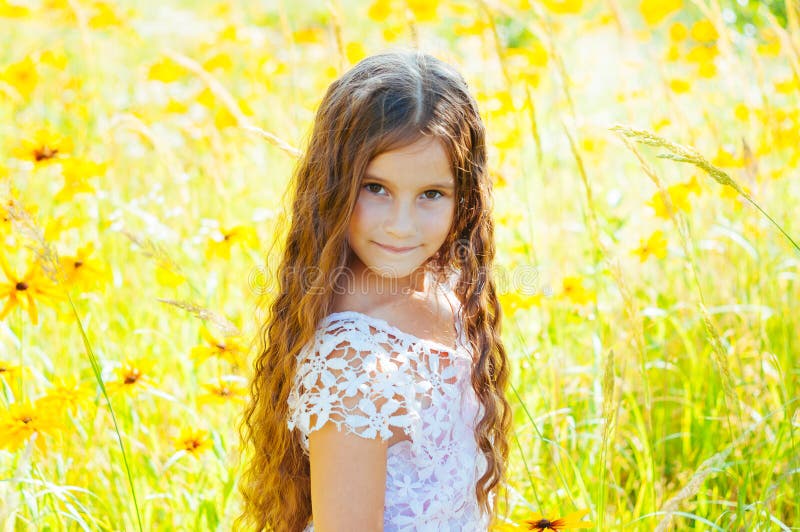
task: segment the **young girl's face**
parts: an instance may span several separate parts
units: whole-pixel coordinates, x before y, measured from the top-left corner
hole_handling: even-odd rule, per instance
[[[424,137],[411,145],[381,154],[371,160],[361,183],[358,199],[348,229],[348,241],[352,250],[365,266],[386,276],[402,278],[411,275],[438,251],[447,238],[455,211],[455,181],[448,158],[442,142],[433,137]]]

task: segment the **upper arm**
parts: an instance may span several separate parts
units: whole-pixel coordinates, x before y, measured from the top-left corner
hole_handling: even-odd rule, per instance
[[[298,429],[305,437],[310,463],[312,516],[316,532],[361,531],[382,531],[389,439],[402,429],[406,434],[414,435],[420,417],[408,409],[414,394],[413,380],[405,361],[394,358],[365,332],[355,327],[356,323],[340,322],[326,330],[299,363],[288,400],[289,416],[287,422],[289,430]]]
[[[383,521],[388,441],[380,439],[367,439],[354,434],[341,431],[332,423],[328,423],[309,435],[312,510],[315,532],[348,532],[353,530],[383,532]]]

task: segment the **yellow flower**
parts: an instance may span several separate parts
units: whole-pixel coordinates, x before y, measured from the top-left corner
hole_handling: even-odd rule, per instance
[[[467,24],[457,23],[453,25],[453,30],[454,34],[460,37],[467,36],[481,36],[485,31],[491,27],[484,20],[476,18]]]
[[[673,185],[667,188],[666,191],[674,208],[680,211],[687,212],[691,212],[691,205],[688,198],[689,193],[694,193],[699,195],[700,189],[696,176],[693,176],[690,181]],[[660,191],[657,191],[647,203],[654,209],[656,216],[666,219],[670,217],[666,204],[665,204]]]
[[[680,50],[678,46],[673,44],[669,46],[668,50],[665,56],[665,60],[672,62],[677,61],[680,57]]]
[[[226,260],[230,260],[230,250],[233,245],[239,243],[255,247],[258,239],[255,230],[251,227],[239,225],[228,229],[222,228],[212,234],[206,249],[206,258],[218,257]]]
[[[680,42],[686,39],[688,35],[688,30],[684,24],[680,22],[674,22],[670,27],[669,32],[671,41]]]
[[[31,161],[37,164],[43,164],[53,162],[69,154],[72,149],[72,144],[69,138],[63,136],[59,133],[46,127],[39,127],[32,136],[22,138],[18,146],[12,150],[12,154],[18,159]]]
[[[208,432],[190,428],[183,428],[178,438],[175,439],[175,444],[178,449],[185,451],[193,456],[197,457],[205,451],[213,447],[213,443]]]
[[[190,107],[185,103],[175,99],[176,98],[171,98],[164,109],[165,112],[179,114],[183,114],[187,112]]]
[[[686,93],[691,89],[691,85],[685,80],[677,78],[674,78],[669,81],[669,87],[673,92],[678,93]]]
[[[47,451],[44,435],[54,435],[61,427],[55,411],[52,407],[37,400],[32,405],[29,401],[25,400],[20,402],[11,404],[7,410],[0,412],[0,449],[5,449],[13,452],[19,449],[28,441],[31,436],[36,435],[35,445],[43,453]]]
[[[748,121],[750,115],[750,111],[747,105],[743,103],[738,103],[734,108],[734,114],[737,120],[744,122]]]
[[[212,56],[203,63],[203,67],[208,71],[212,71],[216,69],[221,69],[225,71],[230,71],[234,65],[231,56],[227,53],[221,52]]]
[[[667,253],[667,241],[662,230],[656,230],[645,242],[644,238],[640,240],[640,246],[632,251],[632,253],[638,255],[640,259],[640,262],[644,262],[648,257],[652,255],[658,258],[664,258]]]
[[[555,531],[567,529],[573,529],[594,528],[594,523],[581,520],[590,510],[582,510],[571,513],[564,517],[560,518],[550,519],[544,518],[541,514],[535,513],[530,520],[524,522],[528,525],[528,530],[551,530]]]
[[[714,45],[710,46],[702,45],[698,45],[692,47],[686,55],[687,62],[688,61],[700,64],[713,61],[716,56],[719,55],[719,49]]]
[[[383,22],[388,18],[392,11],[392,7],[391,3],[385,0],[377,0],[371,4],[367,12],[369,18],[377,22]]]
[[[73,376],[69,376],[65,379],[59,379],[47,392],[40,400],[43,405],[50,406],[61,409],[66,409],[73,412],[80,407],[88,404],[90,399],[94,394],[94,387],[87,383],[78,382]]]
[[[774,31],[768,28],[762,31],[762,35],[761,35],[765,42],[757,45],[757,51],[762,56],[774,57],[779,55],[781,51],[781,44],[780,39]]]
[[[719,147],[717,152],[711,161],[715,166],[734,167],[743,167],[745,164],[743,158],[738,156],[727,149],[723,147]]]
[[[439,2],[438,0],[406,0],[406,4],[408,8],[413,14],[416,20],[422,22],[426,22],[435,21],[437,18],[437,10]]]
[[[41,7],[46,10],[70,10],[71,8],[69,0],[43,0]]]
[[[390,24],[383,28],[382,34],[384,41],[389,42],[393,42],[399,39],[403,34],[405,30],[406,26],[401,23],[397,23],[393,24]]]
[[[179,80],[183,78],[185,74],[185,68],[171,59],[172,58],[165,57],[150,66],[147,79],[165,82],[171,82]]]
[[[63,47],[43,51],[39,56],[39,63],[42,64],[48,65],[58,70],[64,70],[68,62],[67,55]]]
[[[640,4],[639,9],[646,23],[650,26],[656,26],[667,17],[681,9],[683,3],[682,0],[643,0]]]
[[[86,214],[75,211],[71,213],[48,219],[44,228],[44,237],[46,241],[51,242],[57,241],[61,233],[73,228],[80,228],[86,225],[91,220]]]
[[[744,201],[743,200],[737,191],[731,187],[727,186],[718,187],[718,193],[720,197],[730,200],[735,200],[739,202]],[[740,184],[740,186],[747,194],[752,196],[752,190],[745,185]],[[741,203],[737,204],[741,206]]]
[[[75,256],[65,256],[60,258],[60,262],[64,283],[77,288],[82,291],[87,291],[97,287],[101,283],[105,280],[107,274],[100,262],[90,258],[94,250],[94,244],[90,242],[78,249]]]
[[[498,172],[494,170],[490,170],[490,176],[493,182],[495,189],[503,188],[507,187],[507,180],[502,173]]]
[[[16,374],[20,372],[20,366],[12,364],[12,363],[5,360],[0,359],[0,378],[6,379],[6,382],[10,384],[16,376]]]
[[[239,34],[238,27],[234,24],[230,24],[223,28],[217,37],[218,41],[222,42],[227,41],[233,42],[237,41]]]
[[[217,338],[205,327],[201,327],[201,335],[207,344],[194,347],[191,352],[192,357],[198,359],[198,364],[213,356],[216,356],[240,367],[244,361],[245,353],[244,339],[240,336],[224,336],[224,338]]]
[[[715,77],[718,71],[716,65],[712,62],[704,62],[698,65],[697,71],[697,75],[700,77],[709,79]]]
[[[95,193],[94,187],[88,183],[88,179],[93,177],[105,175],[107,163],[99,163],[89,160],[74,158],[66,158],[61,164],[64,184],[61,190],[55,195],[54,199],[58,202],[64,202],[68,201],[77,194],[82,193]]]
[[[359,42],[355,41],[351,41],[346,44],[345,49],[345,53],[348,60],[350,64],[356,64],[367,55],[366,51],[363,45]]]
[[[529,295],[523,295],[516,292],[510,292],[508,293],[500,294],[498,299],[505,313],[512,314],[518,310],[526,310],[532,307],[541,305],[542,293],[540,292]]]
[[[0,18],[19,18],[26,17],[30,12],[29,8],[12,3],[10,3],[6,0],[0,0]]]
[[[588,290],[584,287],[582,278],[574,276],[568,276],[563,279],[563,292],[566,297],[576,304],[582,305],[595,300],[596,296],[592,291]]]
[[[216,98],[213,93],[210,89],[206,87],[195,96],[194,101],[200,104],[209,109],[213,109],[216,105]]]
[[[707,19],[702,19],[693,24],[691,31],[691,35],[693,39],[699,42],[708,42],[715,41],[719,36],[717,31],[712,22]]]
[[[296,44],[304,44],[323,43],[325,39],[324,31],[319,27],[310,27],[297,30],[293,32],[293,39]]]
[[[97,2],[92,6],[95,12],[89,20],[88,23],[91,28],[99,29],[121,25],[122,21],[112,7],[112,6],[104,2]]]
[[[185,282],[186,278],[184,276],[178,269],[178,266],[168,260],[159,260],[155,267],[155,276],[158,283],[162,285],[174,288]]]
[[[28,55],[23,59],[15,63],[8,65],[0,74],[0,79],[6,82],[17,90],[22,97],[26,99],[29,98],[39,81],[37,66],[36,62]]]
[[[792,78],[788,78],[785,80],[777,81],[773,82],[775,89],[778,93],[785,94],[793,94],[800,91],[800,85]]]
[[[115,371],[117,378],[105,384],[106,389],[110,393],[114,393],[120,391],[134,395],[142,391],[153,388],[154,386],[149,373],[156,362],[151,357],[142,357],[134,360],[126,359]]]
[[[540,76],[548,62],[548,55],[546,50],[540,41],[536,41],[523,47],[512,47],[507,49],[506,54],[506,60],[509,68],[513,70],[518,80],[532,87],[537,87],[539,84]]]
[[[583,7],[583,0],[542,0],[547,9],[556,14],[579,14]]]
[[[17,305],[27,311],[31,320],[34,325],[38,324],[38,314],[36,306],[36,297],[43,302],[52,303],[61,299],[61,295],[58,291],[56,285],[44,275],[37,263],[32,264],[25,276],[20,277],[13,272],[7,262],[4,251],[0,250],[0,265],[8,281],[7,283],[0,283],[0,299],[8,298],[0,313],[0,320],[4,319]]]
[[[197,396],[197,402],[202,405],[210,403],[218,404],[227,403],[234,401],[238,402],[246,400],[247,392],[247,388],[243,385],[245,380],[241,377],[231,375],[219,377],[216,381],[208,382],[202,385],[208,393]]]
[[[664,117],[653,123],[653,130],[658,131],[668,126],[672,123],[670,119],[665,117]]]

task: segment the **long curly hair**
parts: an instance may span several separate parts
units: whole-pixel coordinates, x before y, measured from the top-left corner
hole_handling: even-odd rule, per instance
[[[332,310],[335,293],[351,254],[346,234],[367,165],[378,154],[408,145],[426,135],[442,140],[452,165],[457,202],[449,237],[424,266],[437,280],[454,279],[453,290],[460,301],[465,333],[475,355],[471,383],[485,413],[474,429],[477,446],[487,459],[487,471],[474,486],[477,499],[483,511],[496,518],[499,499],[492,494],[505,486],[511,411],[505,393],[510,372],[507,357],[500,337],[502,316],[492,272],[495,251],[492,212],[492,185],[487,168],[484,124],[464,79],[451,65],[415,49],[394,49],[365,58],[329,86],[317,110],[310,137],[295,169],[287,193],[291,191],[291,216],[274,279],[276,283],[259,334],[260,349],[253,366],[249,400],[239,427],[242,455],[249,453],[239,484],[244,509],[233,525],[261,530],[300,531],[311,521],[310,463],[301,446],[299,432],[287,430],[288,398],[297,366],[296,356],[312,338],[320,320]]]

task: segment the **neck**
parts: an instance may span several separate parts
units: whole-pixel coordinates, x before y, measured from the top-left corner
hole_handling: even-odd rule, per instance
[[[349,267],[353,275],[354,288],[358,294],[374,301],[383,303],[391,301],[396,301],[423,296],[429,288],[429,282],[426,270],[422,268],[417,269],[409,275],[404,277],[384,276],[377,272],[369,269],[358,258],[354,256]]]

